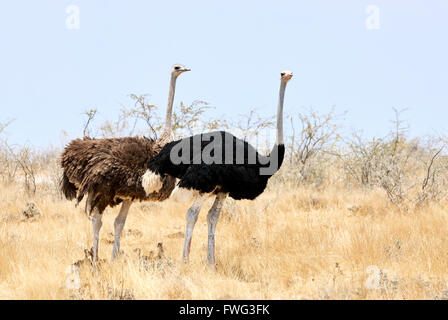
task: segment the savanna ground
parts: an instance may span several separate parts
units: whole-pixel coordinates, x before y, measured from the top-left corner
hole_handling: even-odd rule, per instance
[[[408,138],[408,128],[400,119],[401,111],[396,110],[391,131],[382,138],[365,138],[359,132],[347,133],[334,112],[319,114],[311,111],[289,117],[291,128],[287,141],[285,162],[279,172],[270,180],[267,190],[254,201],[235,201],[227,199],[217,227],[216,244],[217,269],[206,267],[207,226],[206,217],[212,199],[204,204],[194,233],[189,264],[183,264],[182,255],[186,211],[191,203],[176,203],[169,199],[163,202],[133,203],[122,236],[121,246],[122,254],[117,261],[110,261],[113,239],[113,222],[118,212],[118,207],[106,209],[101,230],[99,255],[102,260],[95,273],[85,252],[92,247],[91,221],[84,214],[84,201],[77,207],[62,197],[58,187],[61,174],[59,159],[62,147],[44,150],[29,146],[11,145],[5,134],[0,141],[0,298],[5,299],[448,299],[448,182],[447,137]],[[274,125],[272,117],[262,118],[254,111],[232,123],[221,119],[204,119],[203,115],[208,106],[200,103],[181,105],[174,118],[176,136],[187,136],[195,130],[203,131],[226,128],[249,140]],[[86,112],[88,119],[84,127],[84,135],[95,137],[126,136],[145,133],[134,131],[136,122],[142,119],[155,133],[161,129],[153,113],[155,107],[146,101],[144,96],[130,96],[136,101],[134,109],[124,110],[118,121],[89,127],[97,112],[93,110]],[[8,123],[0,124],[0,133],[7,127]]]
[[[111,262],[113,222],[119,208],[108,208],[105,213],[100,238],[100,258],[105,260],[95,274],[88,263],[81,264],[78,274],[70,265],[84,258],[84,249],[92,247],[91,225],[83,211],[83,203],[78,207],[51,192],[39,191],[31,198],[25,196],[20,185],[1,185],[0,220],[0,298],[5,299],[427,299],[448,298],[448,220],[445,203],[429,205],[424,208],[406,212],[400,211],[388,201],[382,190],[354,191],[328,188],[321,192],[308,188],[293,188],[271,182],[267,191],[254,201],[226,201],[217,229],[217,271],[206,268],[206,243],[207,239],[206,216],[211,200],[206,201],[200,214],[193,238],[190,262],[185,265],[181,258],[187,203],[179,204],[170,200],[160,203],[137,203],[132,206],[122,237],[122,255],[118,261]],[[24,217],[25,200],[34,202],[41,214],[30,218]],[[163,243],[164,255],[157,258],[157,245]]]

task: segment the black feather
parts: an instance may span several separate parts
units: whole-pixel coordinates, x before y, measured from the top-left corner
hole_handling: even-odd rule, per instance
[[[164,146],[158,155],[151,159],[148,164],[149,170],[163,176],[169,175],[180,179],[178,186],[184,188],[197,190],[204,193],[217,192],[229,193],[229,196],[237,200],[242,199],[254,199],[263,192],[266,187],[268,179],[277,171],[283,162],[285,151],[284,145],[275,145],[269,156],[260,155],[250,144],[224,131],[218,131],[197,135],[171,142]],[[273,159],[278,160],[277,165],[269,174],[262,174],[260,170],[269,166]],[[215,163],[206,163],[202,156],[205,150],[215,159]],[[171,153],[176,156],[176,152],[179,157],[186,161],[178,163],[172,161]],[[238,163],[237,150],[245,150]],[[232,160],[230,164],[225,164],[226,154],[233,155],[226,160]],[[200,141],[200,147],[195,149],[194,142]],[[221,138],[220,143],[214,140]],[[215,155],[215,150],[221,154]],[[182,144],[183,148],[179,148]]]

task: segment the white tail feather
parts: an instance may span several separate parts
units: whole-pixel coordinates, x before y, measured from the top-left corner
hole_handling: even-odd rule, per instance
[[[162,188],[163,184],[161,177],[161,176],[149,170],[147,170],[143,176],[142,179],[142,185],[147,195],[148,195],[154,192],[157,192]]]

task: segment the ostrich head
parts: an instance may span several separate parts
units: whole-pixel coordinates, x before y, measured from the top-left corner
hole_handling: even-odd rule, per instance
[[[172,75],[174,75],[176,77],[183,73],[184,72],[190,71],[192,69],[189,69],[184,66],[180,64],[174,64],[171,71]]]
[[[281,80],[286,82],[290,80],[291,79],[293,75],[292,71],[287,70],[280,72],[281,78]]]

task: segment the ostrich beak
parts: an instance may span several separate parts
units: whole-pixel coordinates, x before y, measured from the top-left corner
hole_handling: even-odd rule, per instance
[[[187,68],[185,68],[184,67],[183,72],[187,72],[192,70],[191,69]]]

